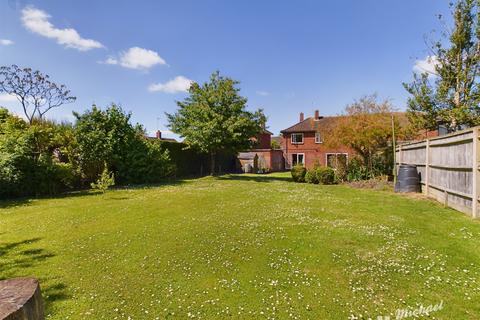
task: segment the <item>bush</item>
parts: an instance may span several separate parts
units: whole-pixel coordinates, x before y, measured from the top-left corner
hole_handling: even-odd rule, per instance
[[[313,184],[318,184],[319,182],[317,175],[317,169],[315,168],[311,170],[309,170],[307,171],[305,177],[305,182]]]
[[[115,185],[115,181],[114,174],[108,170],[107,166],[105,166],[102,173],[96,182],[92,183],[91,182],[91,187],[100,191],[104,194],[108,189],[108,188],[114,185]]]
[[[320,184],[330,185],[335,183],[335,172],[332,168],[328,167],[319,167],[316,169],[317,173],[317,178]]]
[[[332,168],[326,167],[315,167],[307,172],[305,176],[305,180],[307,183],[318,184],[323,184],[327,185],[334,184],[336,181],[335,172]]]
[[[76,150],[83,178],[85,184],[94,181],[102,172],[105,163],[114,174],[118,184],[130,184],[159,182],[164,178],[175,175],[175,166],[170,157],[169,151],[163,148],[159,140],[151,141],[145,139],[145,130],[140,124],[134,125],[130,121],[131,113],[126,112],[120,107],[113,105],[104,111],[94,106],[82,114],[75,114],[76,122],[74,127],[77,146]]]
[[[295,165],[291,170],[291,172],[292,178],[294,182],[305,182],[305,176],[307,171],[305,167],[301,165]]]
[[[62,124],[58,124],[48,121],[36,121],[30,124],[0,108],[0,198],[37,195],[51,195],[68,190],[77,186],[79,178],[75,167],[71,163],[61,162],[69,160],[69,150],[66,146],[68,140],[73,136],[71,127]]]

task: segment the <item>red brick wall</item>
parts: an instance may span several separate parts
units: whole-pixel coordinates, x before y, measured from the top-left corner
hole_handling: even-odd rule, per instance
[[[282,148],[284,152],[284,156],[286,160],[287,168],[291,167],[292,158],[292,154],[299,153],[303,153],[305,158],[305,165],[307,169],[311,169],[317,163],[322,166],[326,166],[326,157],[327,153],[347,153],[349,158],[353,155],[353,152],[347,147],[330,148],[326,146],[322,143],[315,143],[315,132],[305,132],[303,141],[304,140],[303,144],[291,144],[291,134],[285,134],[282,143]]]
[[[257,141],[257,143],[255,147],[257,149],[270,149],[271,147],[271,135],[268,133],[261,133],[256,137]]]

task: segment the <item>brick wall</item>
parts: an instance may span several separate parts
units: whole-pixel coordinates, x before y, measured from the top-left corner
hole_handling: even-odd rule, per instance
[[[292,163],[292,154],[296,154],[300,153],[304,154],[304,159],[306,168],[309,169],[313,167],[317,163],[322,166],[326,166],[326,155],[329,153],[347,153],[350,158],[353,154],[352,150],[346,147],[331,148],[322,143],[315,143],[315,132],[305,132],[304,135],[303,144],[291,144],[291,133],[285,134],[282,143],[282,148],[286,161],[287,169],[291,167]]]

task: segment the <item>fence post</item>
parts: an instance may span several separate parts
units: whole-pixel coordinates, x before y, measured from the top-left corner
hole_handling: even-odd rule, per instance
[[[473,130],[473,144],[472,175],[472,217],[477,219],[478,215],[478,206],[479,190],[478,186],[479,180],[478,166],[479,158],[479,136],[478,129],[476,126]]]
[[[399,166],[402,164],[403,157],[402,156],[402,146],[400,143],[399,148],[398,162]]]
[[[430,170],[429,166],[430,162],[430,140],[428,139],[426,139],[426,153],[425,176],[425,192],[426,196],[429,196],[429,180]]]

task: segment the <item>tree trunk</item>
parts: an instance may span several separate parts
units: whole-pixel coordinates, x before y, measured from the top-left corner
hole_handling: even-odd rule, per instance
[[[16,278],[0,281],[0,318],[4,319],[43,320],[44,318],[44,310],[43,301],[38,280],[33,278]]]
[[[212,177],[215,173],[215,159],[216,155],[215,152],[211,152],[210,157],[211,158],[210,161],[210,175],[212,175]]]

